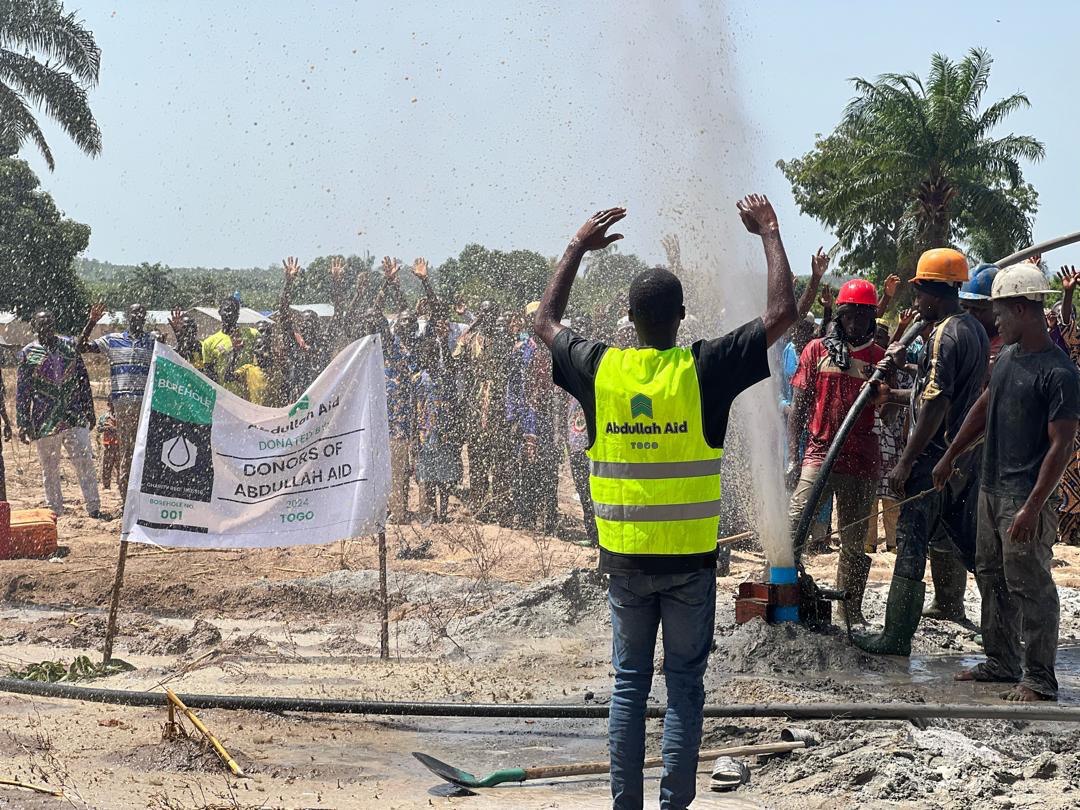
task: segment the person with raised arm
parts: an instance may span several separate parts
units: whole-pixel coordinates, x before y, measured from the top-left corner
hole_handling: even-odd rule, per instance
[[[129,476],[134,453],[144,394],[157,339],[154,334],[144,330],[148,311],[144,305],[137,303],[131,305],[127,312],[127,329],[122,332],[111,332],[91,341],[91,334],[105,312],[105,304],[98,302],[91,306],[89,317],[77,345],[79,353],[89,352],[103,354],[110,364],[110,400],[118,443],[118,488],[122,503],[126,498]]]
[[[668,701],[663,744],[664,771],[660,782],[661,806],[675,810],[688,807],[694,800],[704,698],[703,677],[713,640],[721,460],[731,404],[740,392],[769,376],[768,348],[784,335],[797,317],[793,280],[773,207],[765,197],[751,194],[736,205],[747,231],[761,238],[768,270],[766,313],[719,338],[697,341],[689,348],[677,347],[677,335],[684,313],[682,284],[673,273],[660,267],[640,272],[631,282],[627,303],[640,348],[619,349],[578,334],[561,323],[580,264],[586,252],[603,249],[623,236],[607,230],[627,216],[621,206],[596,212],[576,233],[559,261],[534,317],[534,334],[551,349],[554,381],[582,404],[589,439],[590,483],[600,546],[600,569],[609,575],[615,679],[609,721],[612,796],[615,809],[642,808],[646,705],[651,687],[657,630],[663,625],[664,667]]]

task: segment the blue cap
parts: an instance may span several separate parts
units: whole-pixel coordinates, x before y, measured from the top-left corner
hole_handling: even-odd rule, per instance
[[[979,265],[971,272],[970,279],[961,286],[959,296],[960,300],[989,300],[991,296],[992,285],[999,268],[995,264],[984,263]]]

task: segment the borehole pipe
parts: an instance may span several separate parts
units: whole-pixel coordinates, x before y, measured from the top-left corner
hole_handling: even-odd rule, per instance
[[[1001,268],[1023,261],[1033,256],[1043,254],[1051,251],[1080,241],[1080,231],[1064,235],[1036,244],[996,261],[996,265]]]
[[[601,719],[608,717],[608,705],[502,704],[332,699],[278,696],[226,695],[203,695],[179,695],[180,700],[191,709],[216,709],[279,712],[352,714],[390,716],[505,718]],[[704,706],[704,716],[712,718],[783,718],[795,720],[873,720],[962,719],[1061,722],[1080,722],[1080,706],[1061,706],[1057,704],[956,705],[912,703],[820,703],[816,704],[712,704]],[[135,707],[168,706],[168,699],[164,691],[132,691],[0,678],[0,691],[46,698],[66,699]],[[662,718],[667,710],[661,706],[651,706],[646,709],[648,718]]]

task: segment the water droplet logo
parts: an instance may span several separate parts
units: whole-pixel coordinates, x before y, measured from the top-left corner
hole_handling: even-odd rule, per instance
[[[161,463],[174,472],[181,472],[194,467],[198,454],[198,448],[182,436],[176,436],[162,444]]]

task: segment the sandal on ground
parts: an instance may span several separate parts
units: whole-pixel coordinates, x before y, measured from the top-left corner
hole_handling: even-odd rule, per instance
[[[720,757],[715,762],[711,777],[710,790],[718,792],[724,792],[733,790],[750,781],[750,769],[745,762],[729,757]]]

